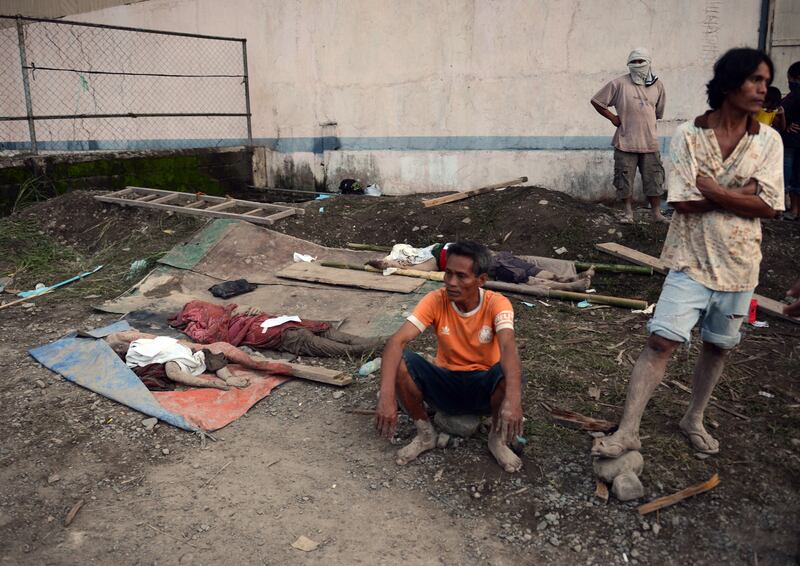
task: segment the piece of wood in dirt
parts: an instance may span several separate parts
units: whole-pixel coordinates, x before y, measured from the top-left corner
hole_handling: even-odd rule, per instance
[[[375,290],[405,293],[410,293],[415,291],[424,284],[424,280],[409,277],[399,276],[386,277],[379,274],[326,267],[312,263],[298,262],[285,268],[275,274],[279,278],[288,279]]]
[[[615,257],[627,260],[635,264],[651,267],[660,273],[666,274],[669,270],[665,263],[659,259],[649,255],[616,243],[610,242],[595,244],[596,248]],[[755,293],[752,298],[757,301],[759,310],[782,319],[796,324],[800,324],[800,317],[791,317],[783,314],[784,304],[773,299]]]
[[[603,481],[596,477],[596,489],[593,495],[602,501],[607,502],[609,498],[609,493],[607,485]]]
[[[689,487],[670,495],[658,498],[639,507],[638,511],[640,515],[644,515],[672,505],[693,496],[710,490],[717,486],[720,482],[719,476],[715,473],[709,480]]]
[[[470,198],[470,197],[519,184],[527,182],[528,178],[524,176],[519,178],[504,182],[475,189],[468,191],[461,192],[422,201],[422,203],[426,208]]]
[[[84,504],[84,500],[81,499],[73,505],[67,514],[64,521],[64,527],[68,527],[73,521],[80,510]]]
[[[612,422],[601,419],[596,419],[571,411],[555,407],[548,410],[552,419],[555,423],[569,428],[573,428],[585,430],[593,432],[611,432],[617,428],[617,424]]]

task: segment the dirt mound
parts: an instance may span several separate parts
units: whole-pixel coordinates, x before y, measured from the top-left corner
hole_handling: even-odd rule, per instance
[[[129,239],[132,235],[168,231],[176,232],[198,227],[201,222],[194,218],[166,214],[159,211],[113,205],[95,200],[94,195],[107,194],[107,191],[73,191],[26,208],[9,218],[10,221],[19,220],[32,222],[48,236],[61,243],[71,246],[81,253],[91,253]]]
[[[564,259],[613,263],[617,261],[595,249],[595,243],[613,241],[654,256],[659,256],[668,226],[651,222],[648,209],[636,210],[637,223],[633,225],[619,224],[617,210],[604,205],[578,201],[565,194],[534,187],[518,187],[476,196],[457,202],[426,209],[421,202],[426,195],[395,197],[339,196],[327,200],[304,203],[306,215],[286,219],[275,228],[325,245],[341,247],[351,242],[387,245],[404,242],[421,247],[439,241],[470,239],[480,241],[495,250],[506,250],[514,253],[558,257],[554,250],[565,247]],[[764,242],[761,282],[757,292],[779,299],[800,275],[797,251],[800,247],[800,222],[763,221]],[[603,292],[657,299],[662,279],[602,274]]]

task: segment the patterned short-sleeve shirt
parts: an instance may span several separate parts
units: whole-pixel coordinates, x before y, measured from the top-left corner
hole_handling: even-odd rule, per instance
[[[720,148],[713,130],[708,125],[708,113],[678,127],[672,138],[670,153],[673,168],[668,180],[668,201],[673,202],[697,201],[705,199],[696,186],[696,178],[698,174],[710,177],[723,187],[742,187],[754,178],[758,183],[758,196],[775,211],[784,210],[783,148],[780,136],[770,127],[761,125],[751,117],[748,121],[747,131],[729,156],[723,160]],[[720,209],[704,213],[675,213],[666,238],[661,258],[669,268],[687,273],[691,278],[713,290],[731,292],[747,291],[755,288],[758,282],[762,237],[760,219],[742,217],[725,210]]]

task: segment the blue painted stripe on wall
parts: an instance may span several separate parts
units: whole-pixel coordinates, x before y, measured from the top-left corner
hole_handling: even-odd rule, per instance
[[[554,151],[611,150],[611,138],[604,136],[402,136],[398,137],[340,137],[253,138],[254,145],[264,146],[283,153],[306,152],[319,154],[326,150],[357,151]],[[99,151],[161,149],[181,149],[240,146],[248,144],[245,138],[229,138],[225,139],[193,139],[101,140],[42,141],[38,144],[40,151]],[[0,150],[19,151],[29,151],[31,146],[29,141],[0,142]],[[662,154],[667,151],[670,137],[659,137]]]

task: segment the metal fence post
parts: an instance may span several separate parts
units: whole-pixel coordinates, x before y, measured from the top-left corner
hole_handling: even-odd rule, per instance
[[[36,137],[30,88],[27,65],[27,59],[25,46],[24,31],[21,19],[17,17],[16,22],[18,37],[18,45],[20,57],[22,78],[26,106],[27,118],[31,143],[31,149],[33,154],[38,154],[38,149]]]
[[[246,39],[242,39],[243,68],[244,86],[245,92],[246,114],[247,131],[248,147],[253,148],[251,117],[251,110],[249,86],[249,78],[247,56],[247,52]]]

